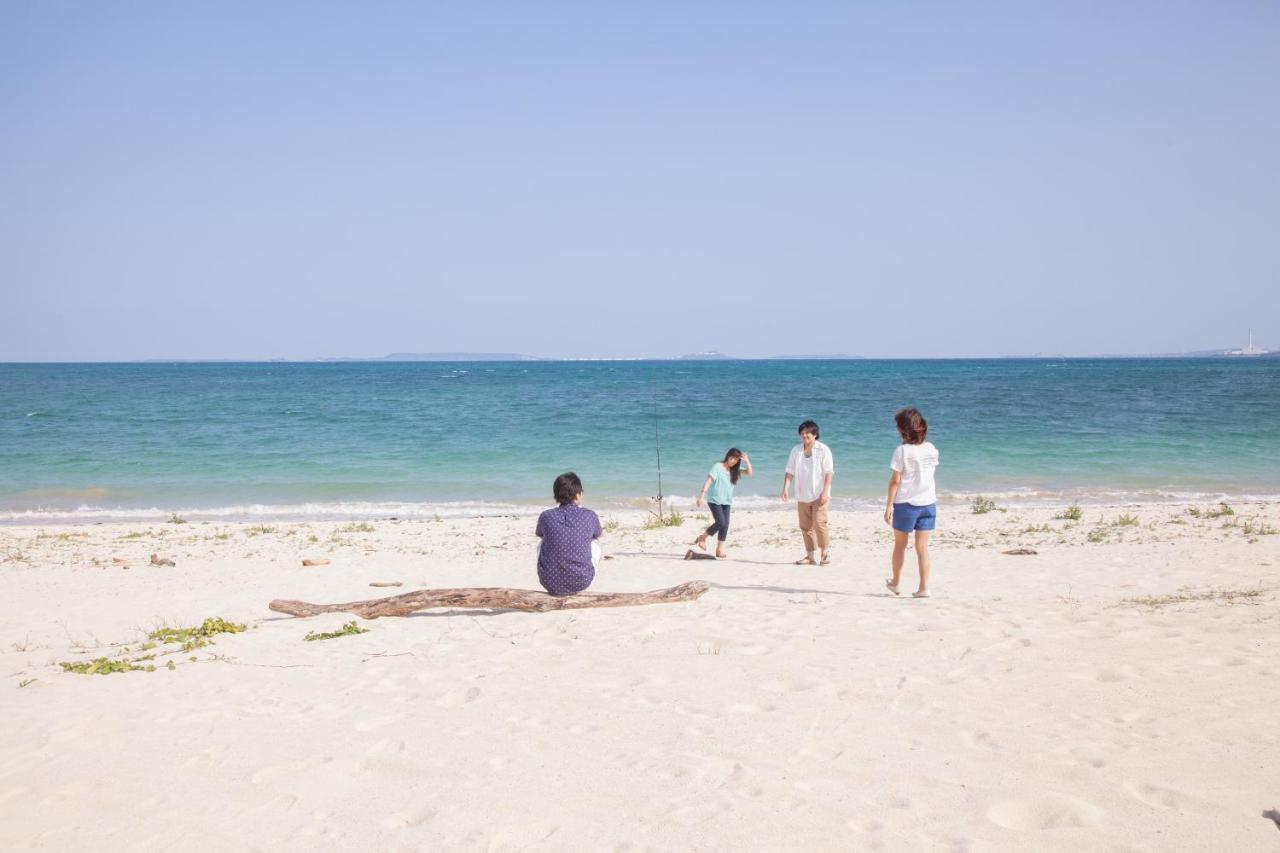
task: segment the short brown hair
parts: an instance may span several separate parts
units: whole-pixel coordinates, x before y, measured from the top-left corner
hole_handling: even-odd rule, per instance
[[[908,444],[922,444],[926,439],[928,427],[927,422],[918,409],[913,407],[902,409],[895,414],[895,423],[900,434]]]

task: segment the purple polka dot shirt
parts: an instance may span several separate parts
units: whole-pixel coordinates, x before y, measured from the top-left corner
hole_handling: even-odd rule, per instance
[[[595,512],[575,504],[566,504],[542,512],[537,523],[536,533],[542,540],[538,562],[538,578],[549,594],[557,596],[570,595],[584,590],[593,582],[595,570],[592,564],[591,542],[602,535],[602,527]]]

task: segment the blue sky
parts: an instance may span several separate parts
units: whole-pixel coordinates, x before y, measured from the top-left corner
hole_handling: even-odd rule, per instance
[[[1251,325],[1263,344],[1280,345],[1280,3],[1064,4],[639,4],[3,3],[0,13],[0,361],[376,356],[395,351],[505,351],[547,356],[664,356],[711,348],[742,356],[833,352],[892,357],[1165,352],[1237,344]]]

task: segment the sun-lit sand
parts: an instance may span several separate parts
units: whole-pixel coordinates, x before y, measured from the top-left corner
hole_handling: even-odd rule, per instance
[[[267,610],[274,597],[324,602],[369,598],[425,587],[500,586],[535,588],[533,517],[367,523],[151,524],[0,528],[0,697],[0,848],[8,850],[270,850],[553,849],[576,850],[1277,850],[1280,826],[1263,813],[1280,807],[1280,605],[1280,504],[1250,503],[1213,518],[1207,504],[1086,507],[1079,523],[1052,518],[1062,507],[972,514],[967,506],[944,506],[934,545],[933,599],[893,598],[885,589],[890,535],[876,512],[833,513],[834,565],[798,568],[799,539],[789,510],[737,511],[727,561],[682,561],[696,526],[644,531],[640,513],[612,513],[595,591],[641,591],[701,577],[714,587],[689,604],[547,613],[452,611],[359,622],[369,633],[307,643],[307,632],[334,630],[354,618],[341,613],[296,620]],[[217,615],[250,628],[188,652],[142,648],[147,633],[161,625],[190,626]],[[58,663],[151,655],[156,669],[101,676],[64,673]],[[914,554],[909,552],[904,587],[915,588]],[[150,566],[151,553],[174,559],[176,568]],[[330,558],[330,565],[303,568],[302,558]]]

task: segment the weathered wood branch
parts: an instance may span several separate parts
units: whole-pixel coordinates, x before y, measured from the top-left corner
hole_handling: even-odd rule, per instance
[[[437,608],[511,609],[532,612],[588,608],[617,607],[657,604],[696,600],[708,590],[710,585],[705,581],[695,580],[667,588],[638,593],[587,593],[558,597],[539,591],[508,588],[472,588],[426,589],[384,598],[333,604],[316,604],[294,600],[273,599],[268,605],[271,610],[301,617],[330,612],[350,612],[368,620],[386,616],[405,616],[419,611]]]

